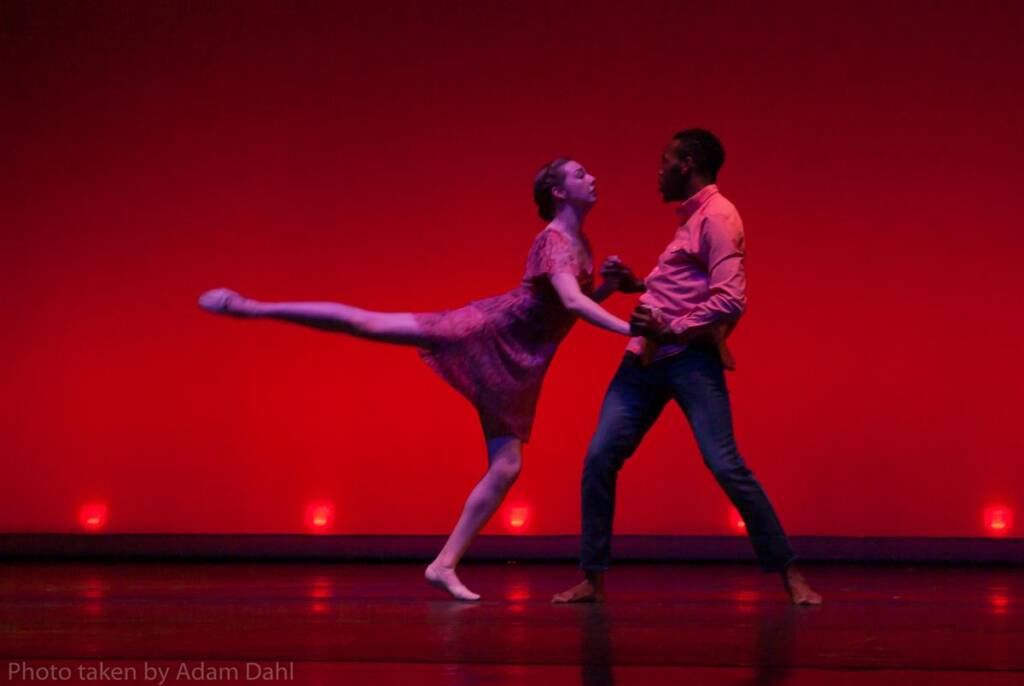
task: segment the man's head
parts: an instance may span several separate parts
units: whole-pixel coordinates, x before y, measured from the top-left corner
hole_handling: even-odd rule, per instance
[[[711,131],[695,128],[678,132],[669,143],[663,152],[661,169],[659,173],[659,188],[666,202],[684,200],[705,185],[716,182],[718,172],[724,162],[724,149],[718,138]]]

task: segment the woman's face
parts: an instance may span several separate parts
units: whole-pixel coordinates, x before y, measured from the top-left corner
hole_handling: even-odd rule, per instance
[[[585,168],[576,161],[570,160],[563,165],[563,180],[559,187],[553,191],[556,197],[571,205],[589,207],[596,202],[596,178],[588,173]]]

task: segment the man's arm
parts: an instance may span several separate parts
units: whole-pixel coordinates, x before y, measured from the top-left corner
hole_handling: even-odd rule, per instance
[[[709,271],[709,298],[686,314],[671,321],[664,320],[646,308],[638,307],[630,321],[632,334],[646,337],[656,344],[689,344],[702,339],[713,343],[718,349],[726,369],[735,370],[735,363],[725,340],[746,308],[746,281],[743,261],[745,253],[743,232],[738,217],[726,215],[710,215],[702,222],[699,255]]]
[[[742,314],[746,306],[746,282],[744,265],[745,247],[742,225],[737,217],[726,215],[710,215],[703,219],[699,255],[707,266],[709,275],[709,298],[685,315],[671,321],[669,325],[672,333],[682,336],[691,328],[711,326],[723,320],[734,323]]]

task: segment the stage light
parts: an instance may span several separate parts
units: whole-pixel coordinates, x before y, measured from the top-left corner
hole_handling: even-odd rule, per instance
[[[729,524],[731,528],[739,532],[746,533],[746,526],[745,522],[735,507],[730,508],[729,517]]]
[[[316,533],[323,533],[332,529],[334,524],[334,507],[332,503],[323,501],[316,501],[307,506],[305,517],[305,521],[307,528]]]
[[[988,595],[989,609],[993,614],[1004,615],[1009,613],[1010,598],[1005,589],[1001,591],[997,590]]]
[[[520,603],[530,599],[530,592],[528,587],[520,582],[508,589],[505,596],[507,600],[516,603]]]
[[[743,589],[734,591],[729,594],[730,599],[734,601],[736,610],[742,614],[750,614],[757,610],[757,604],[761,597],[759,592],[751,589]]]
[[[334,596],[333,583],[331,579],[325,576],[318,576],[313,579],[308,593],[309,597],[316,599],[329,599]]]
[[[81,595],[84,600],[81,604],[81,608],[84,613],[93,616],[98,616],[103,614],[105,606],[103,602],[106,596],[107,586],[101,578],[93,577],[89,577],[83,580],[81,588]]]
[[[1012,528],[1012,511],[1008,507],[1001,505],[993,505],[985,508],[983,516],[985,527],[991,535],[1000,536],[1007,535]]]
[[[108,516],[108,509],[106,503],[96,502],[85,503],[79,510],[78,515],[78,521],[81,527],[87,531],[97,531],[103,528],[106,524]]]
[[[312,578],[306,595],[311,599],[310,606],[310,611],[314,614],[324,614],[329,612],[331,605],[329,602],[335,595],[333,580],[329,577],[325,576],[317,576]]]
[[[529,522],[529,508],[526,506],[515,506],[509,508],[506,521],[509,529],[515,532],[521,532],[525,530]]]

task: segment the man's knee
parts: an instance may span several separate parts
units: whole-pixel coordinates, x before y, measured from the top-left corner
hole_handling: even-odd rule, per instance
[[[621,468],[625,460],[632,454],[634,447],[622,441],[608,440],[604,439],[600,436],[596,436],[589,446],[584,462],[584,482],[590,479],[604,477],[605,475],[617,473]]]
[[[707,456],[705,458],[705,463],[717,481],[721,482],[742,480],[750,477],[752,473],[746,466],[739,454],[733,451],[729,451],[722,454]]]

